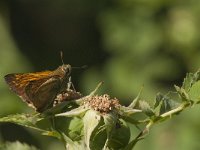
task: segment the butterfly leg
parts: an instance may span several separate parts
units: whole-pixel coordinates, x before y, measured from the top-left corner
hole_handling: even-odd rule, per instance
[[[67,86],[67,90],[70,90],[72,87],[72,90],[76,92],[76,90],[71,80],[71,78],[70,76],[67,84],[69,84]]]

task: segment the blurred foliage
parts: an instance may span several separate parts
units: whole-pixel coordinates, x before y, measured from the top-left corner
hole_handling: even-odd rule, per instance
[[[18,142],[12,142],[14,143],[8,142],[4,145],[0,147],[1,150],[37,150],[34,146],[30,146],[26,144],[21,143],[17,141]]]
[[[136,94],[144,83],[144,91],[143,96],[150,99],[154,99],[153,95],[159,91],[164,92],[168,89],[172,88],[174,83],[180,84],[186,72],[190,72],[198,69],[200,65],[200,57],[199,42],[200,33],[198,29],[199,25],[200,1],[190,0],[191,1],[181,0],[162,0],[164,1],[154,0],[150,1],[144,0],[90,1],[92,0],[80,1],[69,1],[61,0],[57,2],[44,0],[40,1],[25,1],[21,0],[11,1],[2,0],[0,3],[0,38],[0,92],[1,96],[0,107],[0,116],[12,113],[30,111],[22,101],[15,95],[9,91],[3,80],[3,76],[8,73],[19,72],[38,71],[48,69],[54,69],[61,64],[59,53],[60,49],[64,51],[64,61],[75,66],[88,65],[89,67],[84,71],[74,71],[72,79],[75,84],[81,87],[82,91],[87,93],[100,81],[105,81],[104,91],[125,101],[121,102],[127,104]],[[186,150],[190,148],[196,149],[200,148],[198,131],[200,123],[197,117],[197,107],[193,110],[171,121],[167,124],[157,125],[161,128],[152,131],[149,137],[136,146],[136,149],[151,149],[156,150],[181,149]],[[158,139],[160,144],[155,144]]]
[[[97,69],[91,72],[86,73],[85,78],[86,78],[84,84],[92,84],[100,79],[104,80],[108,87],[107,89],[115,95],[117,93],[121,98],[129,99],[130,95],[136,94],[140,86],[144,84],[146,95],[152,97],[158,89],[164,91],[170,87],[172,87],[172,83],[179,81],[185,72],[197,70],[200,64],[199,53],[199,45],[198,41],[200,35],[198,31],[199,22],[198,21],[198,16],[199,12],[197,7],[198,5],[196,1],[190,2],[156,1],[132,1],[128,0],[122,1],[115,1],[113,6],[100,13],[99,18],[100,29],[102,30],[103,42],[106,50],[113,56],[106,62],[101,70]],[[88,74],[94,74],[92,79],[91,77],[87,78]]]
[[[23,109],[21,104],[22,104],[16,97],[14,94],[8,94],[8,88],[5,88],[5,83],[3,79],[4,75],[9,73],[12,72],[18,72],[18,71],[22,72],[30,70],[30,66],[28,62],[25,57],[19,50],[17,47],[15,42],[10,32],[9,23],[8,19],[6,15],[8,12],[8,8],[1,2],[2,3],[0,11],[0,33],[1,31],[0,40],[0,55],[1,57],[0,62],[1,66],[0,71],[0,79],[1,77],[0,83],[1,99],[0,104],[1,116],[7,114],[19,112]]]

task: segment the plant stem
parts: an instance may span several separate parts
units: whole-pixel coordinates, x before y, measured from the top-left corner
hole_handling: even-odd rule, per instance
[[[160,116],[164,118],[164,117],[171,116],[174,114],[175,114],[181,111],[185,108],[191,105],[188,105],[188,103],[185,103],[183,104],[182,104],[178,107],[161,115]]]

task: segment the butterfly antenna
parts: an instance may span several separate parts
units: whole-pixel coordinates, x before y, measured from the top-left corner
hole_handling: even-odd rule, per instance
[[[84,65],[80,67],[71,67],[74,69],[85,69],[89,66],[86,65]]]
[[[60,51],[61,60],[64,66],[63,55],[63,51]]]

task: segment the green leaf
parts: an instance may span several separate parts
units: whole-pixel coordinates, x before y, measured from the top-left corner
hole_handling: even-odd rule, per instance
[[[57,137],[59,139],[61,138],[60,134],[62,133],[64,134],[73,140],[77,140],[75,141],[81,140],[81,139],[83,135],[83,122],[81,118],[77,117],[72,117],[66,118],[68,117],[58,116],[60,117],[55,117],[54,120],[54,124],[53,129],[50,129],[52,130],[46,133],[45,134],[45,135]]]
[[[93,110],[88,110],[85,114],[84,119],[83,117],[84,129],[84,139],[87,149],[90,150],[90,139],[95,128],[97,127],[101,120],[101,118],[100,114],[97,114],[99,113]]]
[[[69,150],[67,149],[72,150],[77,150],[86,149],[85,145],[84,145],[83,141],[79,141],[79,142],[71,140],[68,136],[63,133],[61,133],[62,136],[65,142],[66,146],[66,150]]]
[[[88,109],[83,106],[80,106],[80,107],[73,109],[70,111],[65,112],[63,113],[57,114],[54,116],[60,116],[71,117],[75,116],[75,117],[79,116],[80,118],[83,114],[84,116],[84,114]]]
[[[141,140],[142,139],[135,139],[131,141],[124,149],[125,150],[132,150],[135,146],[137,142]]]
[[[195,83],[194,83],[190,90],[188,94],[190,98],[192,101],[197,101],[195,102],[200,101],[200,81],[199,81]]]
[[[158,116],[175,108],[179,106],[181,104],[177,102],[172,99],[166,95],[160,94],[162,93],[158,93],[156,96],[156,101],[154,107],[155,111],[157,115]]]
[[[114,113],[111,113],[103,115],[103,117],[105,125],[107,131],[108,139],[111,135],[109,134],[112,132],[113,128],[115,128],[118,118],[118,116]]]
[[[181,88],[175,85],[176,86],[174,86],[176,90],[181,98],[181,99],[183,102],[187,102],[190,101],[188,93],[184,90],[186,89],[183,89],[181,86]]]
[[[143,89],[143,87],[142,87],[139,92],[137,96],[128,107],[133,108],[136,106],[140,98],[141,93]]]
[[[200,70],[199,70],[195,73],[187,73],[186,77],[184,79],[183,83],[182,88],[185,89],[186,92],[189,92],[190,90],[190,89],[195,82],[199,80],[200,76]]]
[[[118,113],[122,116],[129,116],[135,113],[142,112],[142,110],[138,109],[134,109],[129,107],[121,106],[119,112]]]
[[[36,147],[32,146],[30,146],[24,143],[21,143],[18,141],[14,142],[6,142],[5,145],[1,146],[0,145],[0,150],[38,150]]]
[[[100,82],[93,91],[88,95],[93,96],[94,96],[100,87],[103,83],[104,82]]]
[[[123,149],[126,150],[130,150],[134,148],[137,142],[145,138],[149,133],[149,129],[152,124],[153,123],[149,123],[135,138]]]
[[[131,123],[132,124],[136,125],[142,122],[139,122],[141,121],[136,120],[134,116],[121,116],[121,118],[127,122]]]
[[[83,136],[83,122],[82,118],[74,117],[73,117],[69,124],[69,126],[67,126],[67,132],[66,129],[66,125],[65,128],[66,133],[68,133],[69,137],[72,139],[78,141],[76,140],[81,140],[81,139]],[[62,124],[62,122],[59,123]]]
[[[152,109],[149,104],[145,101],[139,101],[139,106],[141,109],[146,115],[151,117],[151,116],[155,115],[154,111]]]
[[[112,132],[112,136],[109,140],[108,145],[110,149],[115,149],[113,150],[122,149],[125,147],[126,147],[129,142],[131,134],[130,131],[130,129],[124,120],[120,119],[114,127]]]
[[[68,111],[69,111],[74,108],[75,102],[77,100],[73,100],[73,102],[71,101],[66,101],[59,104],[54,107],[51,108],[44,111],[42,114],[48,116],[52,115],[57,114],[63,111],[63,110]]]
[[[55,137],[61,140],[61,136],[59,132],[55,131],[44,131],[46,132],[42,132],[42,135],[48,136]]]
[[[118,120],[118,116],[114,113],[111,113],[103,115],[103,117],[104,121],[107,134],[107,138],[103,149],[106,149],[108,147],[108,143],[112,136],[113,130],[116,126],[117,120]]]
[[[44,118],[40,118],[40,116],[38,115],[20,114],[17,114],[15,115],[10,115],[6,117],[0,118],[0,122],[8,122],[17,124],[22,126],[27,127],[41,131],[47,131],[43,129],[38,126],[37,125],[36,123]]]

